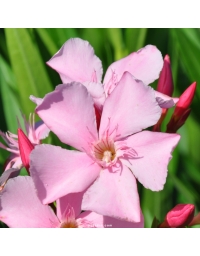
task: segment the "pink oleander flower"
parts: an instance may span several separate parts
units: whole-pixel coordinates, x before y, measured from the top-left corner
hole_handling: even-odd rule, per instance
[[[188,108],[191,104],[195,94],[197,84],[198,83],[194,82],[184,91],[180,97],[178,102],[176,106],[173,114],[168,124],[167,125],[167,132],[172,133],[176,132],[185,122],[189,116],[191,111],[192,110]]]
[[[13,177],[18,175],[21,169],[24,165],[23,161],[22,160],[22,152],[27,152],[22,149],[24,144],[24,142],[20,144],[18,139],[18,136],[9,132],[5,133],[4,133],[0,131],[0,135],[7,145],[6,147],[4,144],[0,143],[0,148],[2,148],[10,152],[12,152],[11,153],[4,166],[5,171],[4,172],[0,178],[0,188],[4,186],[6,181],[9,177]],[[34,118],[34,114],[30,114],[29,118],[29,122],[27,122],[24,116],[23,116],[26,133],[27,135],[27,139],[33,147],[38,144],[40,144],[41,140],[47,137],[49,132],[49,130],[47,126],[41,121],[35,123]],[[21,129],[20,135],[21,133],[21,138],[26,136],[26,135],[22,136],[23,131]],[[20,150],[20,146],[21,144],[21,153]],[[28,166],[29,165],[25,166],[27,168]]]
[[[102,228],[121,227],[139,228],[144,226],[143,216],[141,215],[141,223],[133,223],[122,221],[104,216],[88,211],[81,213],[81,202],[83,193],[70,194],[57,200],[56,205],[56,214],[49,205],[43,205],[37,196],[32,178],[28,176],[20,177],[9,179],[0,195],[0,220],[10,227],[13,228],[94,228],[98,227]]]
[[[58,72],[63,83],[68,83],[74,81],[79,82],[86,86],[93,98],[97,110],[101,115],[102,107],[106,98],[113,90],[119,82],[123,75],[126,71],[132,74],[137,79],[143,81],[144,84],[147,85],[155,81],[159,76],[159,74],[163,66],[163,59],[160,51],[154,45],[148,45],[136,52],[131,53],[130,55],[111,64],[106,71],[102,84],[101,85],[103,70],[100,59],[94,54],[94,50],[88,42],[78,38],[71,38],[61,48],[47,63],[52,68]],[[155,92],[156,99],[162,108],[168,108],[173,107],[177,100],[166,95],[165,92]]]
[[[55,90],[45,96],[42,100],[34,99],[38,104],[35,111],[45,123],[58,137],[61,141],[79,150],[73,151],[50,145],[42,145],[36,146],[30,155],[30,172],[35,184],[40,200],[45,204],[52,202],[61,197],[71,193],[86,191],[83,196],[82,209],[93,211],[99,214],[134,222],[141,222],[139,196],[137,190],[136,178],[147,188],[156,191],[163,189],[166,180],[168,163],[171,158],[171,153],[180,139],[180,135],[142,131],[144,129],[155,124],[160,117],[161,109],[156,101],[153,89],[135,78],[130,73],[125,72],[114,90],[106,99],[102,109],[102,114],[98,130],[97,125],[93,98],[82,84],[74,82],[57,86]]]
[[[188,226],[192,220],[194,216],[195,206],[192,204],[177,204],[173,209],[168,212],[165,218],[164,222],[159,225],[160,228],[178,228]]]

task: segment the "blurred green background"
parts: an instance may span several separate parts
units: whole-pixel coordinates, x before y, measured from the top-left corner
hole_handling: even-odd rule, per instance
[[[45,94],[53,90],[55,86],[61,83],[59,75],[45,64],[60,48],[66,40],[72,37],[79,37],[88,41],[95,48],[95,54],[102,60],[104,71],[104,75],[108,66],[113,62],[148,44],[153,44],[162,52],[163,58],[167,53],[170,56],[175,88],[173,96],[178,97],[192,82],[197,81],[197,90],[191,107],[192,111],[185,125],[178,131],[182,136],[180,143],[173,153],[173,158],[169,165],[169,171],[166,184],[163,190],[159,192],[153,192],[144,188],[140,184],[138,185],[141,202],[141,206],[145,220],[145,227],[151,227],[152,220],[155,216],[162,221],[166,213],[178,203],[191,203],[196,205],[196,212],[200,210],[200,84],[200,29],[196,28],[164,29],[128,28],[124,29],[118,28],[112,28],[70,29],[72,28],[46,29],[41,28],[31,29],[16,29],[8,28],[6,29],[0,29],[0,130],[4,132],[8,130],[15,134],[18,126],[16,116],[20,117],[20,110],[28,117],[30,112],[34,112],[35,105],[29,100],[29,96],[32,95],[42,98]],[[66,147],[52,133],[45,142]],[[1,173],[3,164],[9,153],[0,148],[0,175]],[[172,110],[170,110],[164,124],[169,120]],[[156,89],[157,81],[151,85]]]

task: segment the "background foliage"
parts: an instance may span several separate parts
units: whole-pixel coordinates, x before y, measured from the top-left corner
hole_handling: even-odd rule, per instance
[[[21,120],[20,115],[20,111],[28,117],[30,112],[34,111],[35,105],[29,100],[29,96],[32,95],[42,98],[45,94],[53,90],[61,81],[57,73],[45,64],[60,48],[65,41],[72,37],[79,37],[88,41],[94,47],[96,55],[102,60],[104,72],[111,63],[135,51],[148,44],[156,45],[158,49],[162,52],[163,58],[166,54],[170,55],[175,89],[174,96],[179,96],[192,82],[197,81],[197,89],[195,97],[191,107],[192,113],[184,126],[178,131],[182,136],[180,143],[173,153],[173,158],[169,165],[169,172],[165,186],[163,191],[157,192],[153,192],[144,188],[138,183],[141,201],[141,205],[145,220],[145,226],[150,228],[154,215],[162,221],[166,213],[178,203],[193,203],[196,207],[196,211],[200,211],[200,114],[199,110],[200,102],[200,56],[200,29],[195,28],[165,29],[128,28],[124,29],[116,28],[112,29],[108,28],[104,29],[97,28],[85,29],[69,29],[71,28],[47,29],[40,28],[32,29],[16,29],[8,28],[6,29],[0,29],[0,129],[4,132],[8,130],[15,134],[18,126],[16,115]],[[66,147],[52,134],[45,142]],[[6,151],[0,149],[0,174],[5,160],[8,155]],[[166,123],[172,111],[170,110],[165,122]],[[157,81],[151,85],[156,88]]]

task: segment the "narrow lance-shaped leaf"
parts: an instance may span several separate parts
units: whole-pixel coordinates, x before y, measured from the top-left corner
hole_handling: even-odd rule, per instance
[[[30,103],[29,96],[32,94],[39,97],[43,97],[44,95],[52,90],[52,86],[50,81],[47,75],[45,67],[45,61],[43,61],[34,42],[27,29],[15,29],[9,28],[5,30],[6,34],[6,38],[9,54],[11,61],[12,67],[16,78],[18,91],[23,112],[28,115],[29,113],[33,111],[34,106]]]
[[[185,70],[185,74],[188,76],[191,81],[200,81],[200,71],[199,73],[200,67],[200,61],[199,63],[200,55],[200,42],[199,44],[200,38],[200,33],[197,33],[196,29],[194,28],[180,28],[178,29],[171,29],[170,31],[174,37],[174,40],[177,41],[180,54],[181,63],[182,63]],[[200,87],[197,87],[197,92],[199,98],[200,96]]]
[[[129,52],[133,52],[138,50],[143,47],[144,47],[146,37],[148,28],[126,28],[125,31],[125,39],[127,47]]]
[[[8,130],[14,133],[16,133],[18,127],[17,118],[21,119],[21,115],[20,110],[18,98],[17,96],[14,75],[12,71],[9,66],[4,59],[0,56],[0,69],[1,85],[0,87],[2,102],[4,110],[6,122]],[[0,127],[1,131],[2,127]]]

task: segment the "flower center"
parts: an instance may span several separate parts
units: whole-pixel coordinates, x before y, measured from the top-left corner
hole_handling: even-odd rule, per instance
[[[78,225],[76,221],[74,220],[70,221],[63,222],[60,226],[60,228],[78,228]]]
[[[113,142],[109,140],[101,140],[101,141],[94,145],[93,151],[94,153],[95,158],[106,163],[110,163],[111,162],[115,159],[116,153],[114,142]]]

